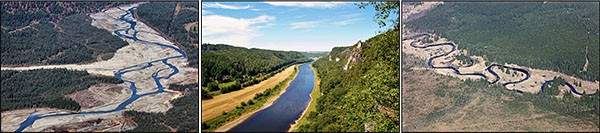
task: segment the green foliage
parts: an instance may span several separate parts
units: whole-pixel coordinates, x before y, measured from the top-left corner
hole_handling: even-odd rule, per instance
[[[241,87],[239,82],[237,81],[232,81],[232,82],[221,84],[219,85],[220,91],[222,94],[227,93],[233,91],[239,90],[243,87]]]
[[[394,15],[399,16],[400,6],[400,2],[398,1],[388,1],[384,2],[363,2],[359,4],[357,4],[360,8],[364,8],[369,5],[371,5],[375,8],[376,12],[375,17],[372,19],[376,22],[377,22],[380,28],[383,27],[387,26],[386,22],[385,21],[391,22],[393,24],[394,28],[398,28],[399,26],[399,17],[390,17],[390,15]]]
[[[201,99],[204,99],[202,100],[207,99],[211,99],[212,97],[212,95],[210,95],[208,90],[204,89],[201,89]]]
[[[428,38],[424,40],[423,43],[433,43],[433,40],[432,40]]]
[[[571,75],[587,80],[600,80],[600,44],[600,31],[599,7],[598,3],[593,4],[586,2],[551,2],[547,3],[537,2],[517,2],[513,3],[507,2],[448,2],[437,7],[422,17],[407,23],[407,27],[417,31],[433,31],[455,42],[460,43],[459,47],[467,49],[470,54],[487,57],[487,59],[501,64],[506,63],[513,63],[540,69],[552,70]],[[582,71],[587,57],[589,61],[587,71]]]
[[[133,117],[138,126],[129,132],[171,132],[166,126],[177,129],[177,132],[199,132],[198,124],[199,122],[198,115],[199,109],[199,105],[198,92],[195,88],[194,91],[191,93],[179,98],[172,101],[173,108],[169,109],[165,114],[161,113],[149,113],[133,111],[128,111],[124,112],[124,116]]]
[[[203,132],[210,132],[228,122],[236,119],[242,115],[244,113],[251,112],[262,107],[270,97],[279,94],[280,91],[286,88],[284,88],[287,83],[293,79],[295,75],[291,75],[288,77],[273,88],[267,89],[264,92],[256,94],[253,100],[248,101],[248,104],[247,104],[243,102],[240,103],[241,107],[237,105],[236,109],[234,109],[228,112],[223,112],[222,115],[216,117],[208,120],[204,122],[203,121],[201,125],[203,130]],[[298,72],[295,69],[293,73],[294,73]]]
[[[118,37],[113,35],[108,31],[91,26],[91,18],[84,14],[75,14],[62,19],[55,25],[47,21],[43,21],[28,28],[10,34],[6,30],[2,30],[2,47],[1,51],[2,65],[28,65],[51,64],[61,64],[84,63],[96,61],[97,56],[106,53],[113,53],[120,48],[128,44]]]
[[[456,57],[457,61],[458,60],[463,64],[469,64],[473,63],[470,58],[470,57],[466,55],[461,54],[457,56]]]
[[[131,130],[128,131],[133,132],[146,132],[150,131],[159,132],[169,132],[170,130],[166,127],[165,127],[160,123],[164,123],[165,119],[163,115],[159,113],[150,113],[133,111],[129,110],[131,111],[126,111],[122,114],[125,116],[133,117],[137,125],[137,127]]]
[[[400,53],[398,37],[399,33],[398,29],[392,29],[367,40],[361,48],[361,59],[357,61],[361,63],[351,64],[353,68],[346,70],[342,69],[347,61],[346,55],[351,53],[357,46],[345,47],[337,47],[333,48],[329,55],[333,59],[340,58],[339,62],[329,60],[329,58],[322,58],[316,61],[313,65],[316,69],[320,79],[321,79],[320,88],[323,95],[317,99],[316,112],[310,113],[308,118],[309,124],[299,125],[297,131],[306,132],[363,132],[365,124],[373,126],[370,132],[398,132],[400,123],[399,118],[399,97],[400,93],[399,78],[399,71]]]
[[[241,87],[246,87],[266,79],[264,76],[270,73],[278,72],[282,69],[290,65],[310,61],[305,56],[298,52],[277,51],[260,49],[254,49],[256,48],[249,49],[241,47],[237,47],[221,44],[213,45],[215,44],[202,44],[201,47],[202,52],[201,83],[208,83],[212,82],[225,83],[235,81],[244,85]]]
[[[89,88],[91,85],[99,83],[111,83],[118,84],[124,82],[114,77],[107,77],[93,76],[84,71],[76,71],[64,69],[37,69],[35,70],[22,71],[2,70],[1,73],[1,107],[2,111],[36,107],[45,107],[66,109],[73,110],[79,110],[80,108],[78,103],[64,96],[72,93]]]
[[[171,90],[173,90],[183,92],[188,91],[192,91],[193,89],[198,87],[198,83],[193,83],[191,84],[170,84],[168,88]]]
[[[207,86],[210,92],[211,91],[215,91],[219,90],[219,85],[217,83],[213,82],[209,82]]]
[[[60,2],[42,1],[30,2],[2,1],[1,4],[2,15],[0,20],[2,24],[2,30],[10,31],[30,25],[34,21],[56,21],[67,16],[76,14],[93,13],[101,11],[101,10],[120,5],[125,4],[132,3],[130,2]]]
[[[192,30],[186,30],[184,25],[196,22],[196,28],[199,16],[198,7],[198,2],[150,2],[141,5],[137,8],[136,12],[139,17],[138,19],[152,27],[155,31],[156,30],[168,39],[175,42],[175,45],[184,50],[187,55],[189,66],[194,67],[199,67],[198,55],[199,56],[198,46],[199,42],[199,32]],[[181,8],[175,17],[175,9],[178,4]],[[183,8],[192,8],[196,10],[188,10]]]
[[[541,95],[535,94],[523,93],[523,96],[517,96],[515,101],[527,101],[532,102],[535,107],[540,109],[554,112],[560,115],[572,116],[582,121],[588,121],[592,122],[598,126],[600,122],[600,105],[600,93],[596,92],[596,94],[589,96],[583,96],[579,98],[574,97],[573,94],[567,93],[560,99],[554,96],[550,95]]]

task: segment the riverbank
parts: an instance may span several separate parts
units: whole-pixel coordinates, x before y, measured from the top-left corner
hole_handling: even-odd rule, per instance
[[[261,93],[270,88],[274,87],[279,83],[283,81],[293,73],[294,69],[298,65],[294,65],[287,68],[272,77],[257,84],[244,88],[240,90],[216,96],[211,99],[202,100],[201,103],[202,111],[201,109],[202,115],[202,123],[208,120],[216,117],[222,114],[222,112],[227,112],[233,109],[238,106],[240,102],[245,102],[253,98],[256,94]]]
[[[9,68],[2,67],[2,70],[14,70],[45,69],[62,68],[86,71],[93,75],[115,76],[120,79],[124,80],[129,83],[118,84],[124,89],[113,93],[118,93],[125,94],[125,89],[129,92],[135,91],[137,95],[125,95],[128,97],[121,97],[111,94],[105,95],[110,97],[104,97],[102,93],[96,94],[98,90],[112,92],[107,90],[111,88],[90,89],[90,88],[82,91],[91,91],[90,96],[84,95],[86,100],[93,99],[89,101],[102,101],[102,105],[95,105],[90,108],[84,108],[78,111],[42,112],[40,108],[32,109],[38,112],[32,113],[31,109],[27,110],[18,110],[11,114],[3,114],[3,118],[11,118],[2,120],[2,131],[6,130],[4,125],[7,122],[11,123],[11,131],[24,131],[29,132],[52,131],[54,127],[59,127],[69,125],[73,126],[73,123],[83,123],[101,119],[105,121],[117,121],[122,118],[122,112],[126,110],[131,110],[141,112],[147,112],[164,113],[172,107],[170,100],[178,96],[179,92],[168,90],[162,86],[174,83],[179,83],[187,81],[197,73],[198,69],[182,69],[188,64],[186,59],[179,56],[172,56],[180,50],[172,45],[172,43],[159,36],[144,23],[134,23],[135,19],[127,16],[139,4],[131,4],[118,7],[111,8],[101,12],[90,14],[92,20],[91,25],[111,32],[115,35],[128,42],[128,45],[117,50],[113,57],[109,60],[85,64],[73,64],[38,66],[19,67]],[[94,131],[101,127],[107,131],[123,131],[135,128],[135,126],[125,127],[120,125],[100,123],[94,123],[89,128],[77,127],[78,131],[85,132]],[[124,31],[133,31],[124,34]],[[127,11],[120,9],[132,9]]]
[[[600,85],[600,81],[588,81],[558,72],[547,70],[543,70],[526,67],[515,64],[508,64],[496,65],[521,69],[528,73],[519,72],[509,69],[507,73],[504,72],[504,68],[497,67],[493,67],[488,70],[490,66],[489,64],[496,64],[495,62],[487,63],[484,57],[469,55],[465,50],[457,49],[455,44],[445,38],[441,37],[436,41],[429,43],[423,43],[422,40],[426,39],[435,40],[433,36],[429,34],[425,35],[420,35],[423,33],[413,33],[405,29],[404,35],[409,37],[414,35],[422,37],[410,38],[406,38],[402,42],[403,53],[411,54],[423,59],[429,60],[432,66],[443,67],[452,67],[459,71],[462,74],[458,74],[453,70],[448,68],[436,69],[434,72],[445,75],[450,75],[465,80],[469,79],[474,80],[482,78],[491,83],[497,82],[504,84],[508,90],[514,90],[520,92],[526,92],[534,94],[539,93],[545,82],[551,80],[555,77],[560,77],[564,79],[569,83],[580,83],[583,85],[575,87],[572,91],[571,89],[566,87],[561,87],[562,93],[567,93],[575,90],[580,93],[582,92],[586,92],[586,94],[592,94],[597,92]],[[458,55],[465,55],[474,61],[473,65],[465,66],[460,64],[460,60],[455,60]],[[466,73],[476,73],[486,76],[473,75],[463,74]],[[574,93],[573,95],[579,97],[579,94]],[[443,43],[449,43],[446,45]]]
[[[292,132],[292,131],[296,130],[297,126],[309,123],[306,113],[309,112],[316,111],[316,100],[321,96],[320,89],[320,79],[316,70],[313,66],[312,63],[310,66],[313,71],[315,74],[315,84],[313,90],[310,95],[311,99],[308,106],[304,111],[301,116],[300,119],[296,120],[291,126],[288,132]]]
[[[271,106],[280,96],[286,92],[286,89],[293,80],[297,76],[299,71],[298,68],[300,64],[295,64],[297,65],[290,66],[290,68],[294,67],[294,73],[290,75],[286,78],[287,79],[278,83],[285,82],[286,82],[284,86],[282,86],[283,90],[280,90],[280,93],[271,97],[267,98],[267,100],[264,104],[263,106],[248,113],[246,113],[242,115],[236,119],[227,123],[220,127],[215,130],[215,132],[226,132],[231,129],[242,123],[256,113]]]

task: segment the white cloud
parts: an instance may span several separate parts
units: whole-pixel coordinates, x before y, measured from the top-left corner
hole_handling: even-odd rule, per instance
[[[202,7],[205,8],[219,8],[226,9],[237,10],[246,9],[250,9],[250,5],[242,6],[227,5],[218,3],[208,4],[209,3],[205,4],[202,4]]]
[[[296,7],[315,8],[330,8],[343,5],[344,4],[346,4],[342,2],[264,2],[266,3],[275,6],[285,6]]]
[[[207,16],[202,16],[202,43],[220,43],[238,46],[243,46],[247,47],[251,44],[250,41],[256,37],[260,36],[262,35],[255,30],[266,27],[274,25],[268,22],[275,20],[275,17],[266,15],[262,15],[257,17],[248,19],[242,18],[234,18],[225,16],[217,15],[209,15]],[[265,25],[260,25],[260,24],[268,23]]]
[[[207,15],[212,14],[212,12],[207,10],[201,10],[201,14],[203,15]]]
[[[356,21],[362,20],[364,18],[350,18],[352,19],[341,20],[343,21],[338,21],[334,23],[335,25],[340,26],[350,24]]]
[[[320,23],[323,21],[306,21],[304,22],[299,22],[291,23],[289,28],[292,29],[306,28],[310,28],[318,26],[316,25]]]

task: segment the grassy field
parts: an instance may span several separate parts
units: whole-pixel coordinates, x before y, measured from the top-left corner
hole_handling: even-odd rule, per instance
[[[315,112],[316,110],[317,99],[320,97],[321,97],[320,86],[319,88],[320,83],[320,79],[317,72],[316,73],[316,69],[311,65],[311,69],[315,72],[315,85],[313,90],[311,93],[311,101],[308,106],[307,110],[305,112],[297,122],[298,123],[293,126],[303,125],[304,124],[309,124],[310,122],[307,117],[310,112]],[[295,129],[295,127],[291,127],[290,131]],[[299,131],[294,131],[297,132]]]
[[[215,98],[228,99],[221,102],[217,102],[225,105],[234,105],[236,107],[225,111],[223,107],[218,109],[224,111],[218,112],[214,110],[208,111],[202,111],[202,124],[201,124],[203,131],[212,131],[225,125],[225,124],[238,119],[243,116],[250,116],[248,115],[254,113],[260,109],[265,105],[269,105],[277,99],[281,93],[281,91],[287,87],[297,74],[298,71],[297,68],[300,65],[295,65],[288,68],[283,72],[278,74],[272,78],[280,78],[282,77],[286,79],[279,82],[275,82],[270,79],[253,86],[259,86],[262,84],[274,84],[274,87],[266,87],[263,89],[249,89],[247,88],[243,90],[262,90],[254,93],[245,93],[244,97],[248,95],[253,96],[247,99],[226,97],[229,95],[234,94],[241,91],[238,91],[221,95]],[[210,100],[204,100],[202,106],[203,109],[212,109],[216,107],[209,107],[207,104],[205,108],[204,102]],[[217,116],[207,117],[209,118],[204,117],[205,113],[209,113],[211,114],[218,113]],[[234,127],[237,124],[231,124],[226,126]],[[238,101],[230,101],[234,99]],[[224,104],[224,102],[230,103],[228,104]],[[210,105],[214,106],[214,104]]]
[[[221,88],[229,87],[235,84],[236,81],[230,81],[232,82],[222,83],[224,84],[219,84],[218,87]]]

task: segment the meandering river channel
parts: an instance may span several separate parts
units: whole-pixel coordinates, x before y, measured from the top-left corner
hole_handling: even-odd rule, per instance
[[[501,67],[511,69],[525,74],[526,77],[517,81],[508,82],[502,83],[505,89],[505,90],[514,91],[505,86],[512,84],[518,84],[529,79],[531,74],[526,69],[511,67],[511,66],[496,64],[492,64],[485,68],[485,71],[487,71],[493,75],[492,81],[489,81],[490,77],[487,76],[482,73],[473,72],[469,73],[465,72],[461,72],[459,69],[452,66],[434,66],[432,62],[436,59],[442,57],[450,55],[452,52],[456,51],[456,45],[451,42],[432,44],[426,44],[422,46],[417,45],[414,43],[421,40],[417,40],[410,42],[410,46],[423,49],[427,48],[447,46],[451,47],[451,50],[445,53],[433,56],[428,59],[427,65],[432,68],[437,69],[448,69],[452,70],[455,74],[460,75],[478,76],[482,77],[487,80],[489,84],[496,84],[499,80],[501,78],[496,72],[491,69],[494,67]],[[566,84],[570,89],[572,93],[579,95],[585,95],[577,91],[572,84],[566,82]],[[553,80],[548,80],[543,83],[540,92],[543,92],[547,85],[552,84]],[[417,34],[408,38],[414,38],[422,36],[426,36],[428,39],[429,35],[427,34]],[[517,89],[513,90],[519,93],[524,93],[520,90]],[[472,66],[474,64],[471,64],[466,67]],[[587,94],[591,96],[595,94]],[[471,62],[474,61],[470,58]]]

